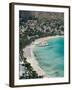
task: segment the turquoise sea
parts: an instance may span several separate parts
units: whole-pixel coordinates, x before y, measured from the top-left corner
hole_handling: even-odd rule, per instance
[[[63,77],[64,75],[64,38],[62,37],[59,37],[55,38],[49,39],[47,43],[48,43],[48,45],[42,46],[43,47],[37,45],[37,46],[34,47],[34,52],[33,50],[34,54],[34,55],[39,64],[39,65],[45,72],[48,77]]]

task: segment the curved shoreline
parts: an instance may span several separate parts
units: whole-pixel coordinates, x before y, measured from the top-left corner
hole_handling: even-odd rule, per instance
[[[45,72],[41,69],[39,65],[37,60],[36,59],[34,55],[33,50],[35,46],[40,44],[41,45],[45,45],[48,40],[53,38],[62,37],[64,36],[47,36],[49,37],[45,37],[37,39],[29,45],[27,46],[25,46],[27,47],[23,49],[24,53],[24,55],[27,59],[27,62],[29,62],[33,68],[37,73],[39,75],[45,77],[49,77],[47,76],[46,76]]]
[[[46,75],[45,72],[39,67],[39,65],[36,59],[35,58],[33,53],[33,49],[35,45],[32,45],[32,44],[26,47],[26,48],[23,50],[24,51],[24,55],[27,59],[26,60],[27,60],[27,62],[29,62],[31,64],[32,67],[37,73],[40,76],[46,77]],[[29,56],[29,52],[30,52],[31,55]],[[28,52],[28,48],[30,51]],[[27,55],[28,54],[28,56]],[[31,49],[31,50],[30,49]]]

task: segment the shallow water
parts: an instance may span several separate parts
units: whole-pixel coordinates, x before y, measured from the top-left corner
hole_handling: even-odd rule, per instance
[[[48,45],[40,47],[41,46],[35,46],[34,51],[33,50],[36,59],[38,62],[40,67],[45,71],[46,75],[48,75],[48,77],[63,77],[64,75],[64,38],[62,37],[57,37],[59,38],[55,38],[49,39],[47,43],[48,43]]]

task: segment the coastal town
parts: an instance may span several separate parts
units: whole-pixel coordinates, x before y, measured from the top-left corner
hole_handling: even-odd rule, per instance
[[[32,66],[30,63],[31,62],[27,62],[27,58],[24,53],[25,53],[24,50],[26,47],[36,40],[40,38],[42,38],[46,37],[60,35],[58,36],[64,35],[64,26],[63,13],[49,13],[48,15],[47,11],[44,15],[42,14],[43,12],[42,13],[36,12],[33,13],[32,11],[32,13],[27,11],[27,12],[22,11],[20,12],[19,21],[19,73],[20,71],[19,76],[19,78],[22,79],[31,79],[38,78],[42,78],[45,76],[41,74],[41,75],[37,73],[37,72]]]

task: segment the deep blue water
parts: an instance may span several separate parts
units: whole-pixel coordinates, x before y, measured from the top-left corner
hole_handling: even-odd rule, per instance
[[[48,75],[48,77],[63,77],[64,75],[64,38],[63,37],[59,37],[57,38],[56,38],[48,40],[47,44],[48,42],[48,45],[46,46],[41,47],[39,46],[35,46],[34,50],[34,54],[36,59],[38,62],[40,67],[45,71],[46,75]]]

